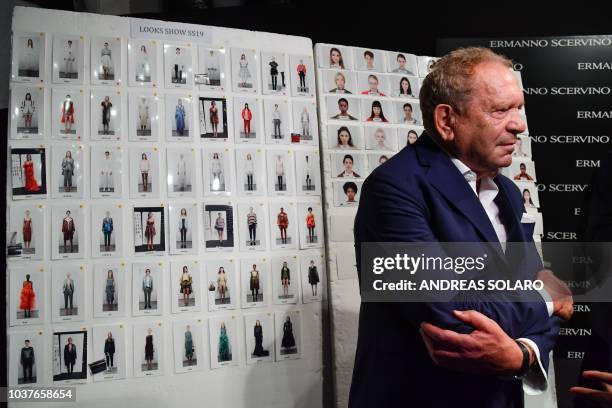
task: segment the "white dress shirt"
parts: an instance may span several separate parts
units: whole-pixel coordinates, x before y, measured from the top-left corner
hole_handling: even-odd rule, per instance
[[[457,158],[451,157],[451,160],[463,176],[477,196],[487,215],[493,227],[504,252],[506,251],[507,231],[505,226],[501,221],[498,207],[494,200],[499,192],[499,188],[490,176],[481,177],[479,192],[477,189],[477,175],[470,168]],[[523,389],[526,394],[531,395],[539,395],[548,388],[547,373],[543,368],[540,358],[540,352],[536,343],[528,338],[520,338],[516,340],[526,344],[533,350],[537,364],[533,366],[523,377]],[[539,291],[545,302],[549,316],[552,316],[554,308],[550,295],[545,290]]]

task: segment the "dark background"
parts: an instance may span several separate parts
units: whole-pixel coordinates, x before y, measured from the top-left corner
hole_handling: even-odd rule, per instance
[[[607,34],[611,32],[612,11],[603,7],[589,7],[579,2],[543,4],[533,1],[498,2],[495,6],[478,6],[465,2],[446,4],[442,2],[408,2],[380,0],[372,2],[324,1],[186,0],[132,0],[18,1],[4,0],[0,6],[0,15],[4,24],[1,40],[6,48],[10,40],[10,17],[13,5],[19,5],[128,16],[261,31],[309,37],[314,43],[322,42],[401,51],[423,55],[436,55],[436,41],[441,38],[518,37]],[[324,344],[324,402],[326,407],[334,407],[331,358],[331,344]],[[6,336],[0,336],[1,361],[3,366],[0,372],[0,386],[7,386]],[[0,105],[0,131],[6,139],[7,111],[5,103]],[[0,86],[5,101],[8,93],[8,77]],[[4,297],[6,292],[6,279],[0,279],[0,296]],[[5,315],[0,321],[0,332],[7,333]],[[537,164],[553,159],[534,155]],[[3,194],[0,200],[2,211],[6,212],[6,198]],[[0,143],[2,156],[7,158],[6,143]],[[6,161],[0,172],[0,177],[6,181]],[[330,333],[329,320],[325,320],[324,333]],[[10,60],[5,59],[3,72],[7,73]],[[5,247],[5,234],[1,234],[0,246]],[[528,109],[528,118],[533,119]]]

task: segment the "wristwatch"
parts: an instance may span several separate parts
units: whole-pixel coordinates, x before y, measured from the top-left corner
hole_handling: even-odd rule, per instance
[[[523,356],[522,363],[519,373],[517,373],[514,377],[518,379],[520,379],[529,371],[530,367],[530,355],[528,347],[523,343],[521,341],[517,341],[515,340],[516,343],[519,347],[522,352]]]

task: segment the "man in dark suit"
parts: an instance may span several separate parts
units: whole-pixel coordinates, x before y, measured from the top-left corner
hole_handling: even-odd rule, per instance
[[[359,332],[349,407],[523,407],[523,392],[538,393],[547,388],[548,356],[555,342],[561,318],[569,319],[573,311],[571,295],[567,287],[549,271],[543,269],[533,241],[533,222],[528,224],[520,192],[513,182],[498,173],[500,168],[510,166],[517,135],[526,130],[520,112],[524,103],[522,90],[510,69],[511,61],[484,48],[468,48],[455,51],[437,61],[421,87],[420,100],[425,132],[414,145],[408,146],[374,171],[364,182],[354,229],[357,260],[362,294],[366,267],[361,265],[362,244],[370,242],[471,242],[492,250],[491,264],[520,279],[541,279],[547,289],[529,301],[505,302],[470,297],[470,292],[448,302],[361,302]],[[522,253],[509,262],[505,243],[517,242]]]
[[[70,377],[73,373],[74,365],[75,365],[77,356],[76,347],[72,342],[72,338],[69,337],[66,344],[64,348],[64,362],[66,366],[67,372]]]

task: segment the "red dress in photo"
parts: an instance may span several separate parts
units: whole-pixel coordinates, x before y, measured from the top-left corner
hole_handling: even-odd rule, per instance
[[[36,192],[40,190],[40,187],[37,182],[35,178],[34,169],[34,163],[31,161],[27,161],[23,164],[25,176],[25,191]]]
[[[31,242],[32,240],[32,220],[31,218],[29,219],[24,219],[23,221],[23,225],[22,229],[23,237],[24,242]]]
[[[62,113],[61,119],[61,123],[68,123],[66,122],[73,124],[74,122],[74,107],[73,102],[64,102],[62,105],[61,113]]]
[[[25,280],[23,284],[20,296],[20,310],[31,310],[35,308],[35,294],[33,289],[32,282]]]

